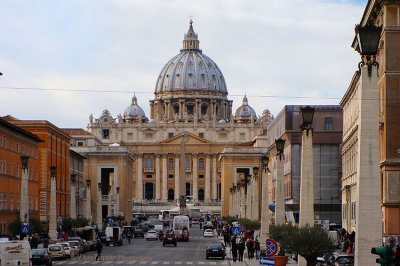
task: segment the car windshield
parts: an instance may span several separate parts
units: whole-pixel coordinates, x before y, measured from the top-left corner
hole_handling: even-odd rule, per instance
[[[212,232],[214,230],[210,229],[206,229],[205,232]]]
[[[33,249],[32,251],[32,255],[44,255],[45,254],[45,250],[43,249]]]
[[[214,243],[216,244],[209,244],[208,248],[211,249],[218,249],[222,248],[222,245],[218,243]]]
[[[353,258],[351,257],[339,257],[336,261],[337,263],[342,264],[346,264],[353,263]]]
[[[60,251],[61,249],[61,247],[59,246],[51,246],[50,245],[49,250],[54,251]]]
[[[72,245],[70,246],[77,246],[77,242],[68,242]]]
[[[156,234],[158,232],[154,231],[148,231],[149,234]]]

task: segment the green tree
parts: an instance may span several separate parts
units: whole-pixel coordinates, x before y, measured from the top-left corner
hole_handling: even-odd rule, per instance
[[[317,261],[317,257],[322,256],[326,253],[331,253],[334,249],[334,243],[325,230],[319,227],[306,225],[306,226],[300,228],[291,236],[292,240],[292,244],[291,249],[295,254],[298,254],[305,258],[308,266],[315,265]]]
[[[21,234],[22,224],[21,220],[19,218],[18,216],[18,218],[10,223],[8,227],[10,233],[14,235],[19,235]]]
[[[245,227],[246,230],[253,231],[260,229],[261,225],[259,221],[257,220],[251,220],[247,218],[242,218],[238,219],[239,224]]]
[[[232,216],[225,216],[221,218],[223,219],[222,220],[229,224],[232,224],[235,220],[236,222],[236,218]]]
[[[29,219],[30,233],[35,234],[41,234],[43,232],[43,228],[41,223],[40,220],[39,220],[35,218],[31,218]]]
[[[290,224],[280,224],[278,225],[274,225],[270,226],[270,228],[269,237],[277,242],[278,242],[279,247],[279,251],[278,255],[281,256],[285,256],[286,253],[288,253],[292,252],[293,248],[293,238],[296,233],[297,233],[298,229],[298,228],[293,226]]]
[[[84,227],[88,225],[89,225],[89,220],[85,218],[75,218],[77,219],[73,219],[72,224],[74,228]]]
[[[71,218],[66,218],[62,220],[62,230],[66,232],[70,232],[72,230],[73,226],[73,219]]]

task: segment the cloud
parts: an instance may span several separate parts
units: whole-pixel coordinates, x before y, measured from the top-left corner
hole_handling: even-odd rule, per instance
[[[139,1],[129,0],[107,1],[103,0],[71,1],[9,1],[0,6],[0,23],[4,25],[0,42],[0,72],[5,73],[0,79],[0,88],[11,87],[57,89],[129,91],[136,92],[139,104],[149,116],[149,101],[154,97],[153,93],[157,76],[166,62],[178,53],[182,45],[183,34],[187,31],[189,17],[193,16],[195,30],[198,34],[202,51],[216,62],[225,76],[230,96],[234,101],[234,110],[242,104],[242,95],[247,93],[249,101],[259,115],[267,107],[275,116],[286,104],[338,104],[339,100],[324,100],[325,97],[342,97],[357,66],[358,56],[350,47],[354,34],[354,24],[359,23],[366,2],[356,1],[297,0],[285,1],[261,1],[251,0],[213,1],[209,0],[188,2],[183,0],[168,1],[160,0]],[[23,119],[46,119],[61,127],[86,127],[89,115],[99,116],[102,110],[107,109],[115,116],[129,105],[132,94],[120,93],[105,93],[37,91],[16,91],[1,88],[0,115],[10,114]],[[291,98],[289,96],[307,96],[318,97],[307,100]],[[258,97],[260,95],[281,97],[276,98]]]

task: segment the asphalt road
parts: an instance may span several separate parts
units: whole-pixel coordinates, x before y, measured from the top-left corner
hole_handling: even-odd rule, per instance
[[[218,241],[216,237],[212,238],[203,238],[203,230],[200,230],[199,225],[193,225],[190,229],[190,240],[187,242],[178,242],[177,247],[171,245],[163,246],[161,241],[151,240],[147,241],[142,238],[132,239],[130,246],[125,238],[124,245],[111,247],[103,246],[102,257],[103,261],[95,261],[96,251],[87,252],[78,257],[62,260],[57,260],[52,263],[55,265],[91,265],[95,264],[100,265],[181,265],[230,265],[230,258],[223,260],[218,258],[206,260],[205,255],[205,251],[208,243],[212,241]],[[157,224],[157,220],[151,220],[151,224]]]

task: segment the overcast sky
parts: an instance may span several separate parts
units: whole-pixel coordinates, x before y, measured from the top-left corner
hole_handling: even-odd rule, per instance
[[[241,105],[243,96],[246,92],[250,104],[259,116],[266,107],[275,115],[287,104],[338,104],[346,90],[360,58],[350,46],[354,36],[354,25],[359,23],[367,0],[344,0],[340,1],[316,0],[221,0],[182,1],[166,0],[48,0],[3,0],[0,6],[0,73],[0,116],[11,115],[20,119],[47,120],[62,128],[86,128],[91,112],[96,119],[104,109],[108,109],[114,117],[125,111],[135,91],[139,103],[149,118],[149,100],[153,99],[156,80],[162,68],[182,47],[183,36],[188,30],[190,17],[192,16],[194,29],[199,36],[200,46],[204,53],[216,62],[223,73],[228,87],[228,98],[234,101],[233,112]],[[76,92],[68,90],[87,90],[96,92]],[[43,90],[26,90],[21,88],[47,89]]]

